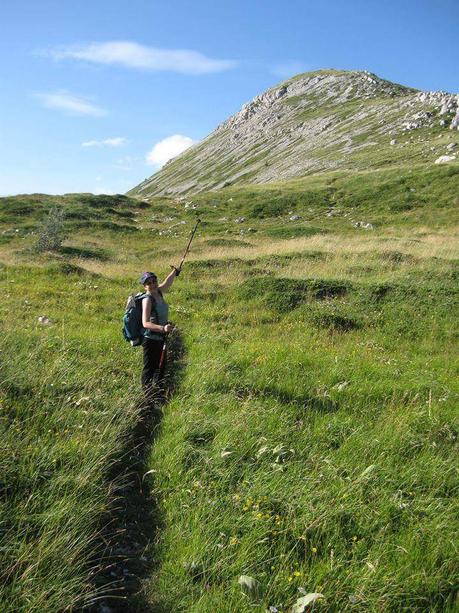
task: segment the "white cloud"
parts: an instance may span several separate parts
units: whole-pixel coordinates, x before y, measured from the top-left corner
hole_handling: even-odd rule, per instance
[[[45,53],[56,60],[75,59],[99,64],[116,65],[137,69],[156,71],[169,71],[190,74],[201,74],[219,72],[233,68],[238,64],[231,60],[219,60],[210,58],[196,51],[183,49],[166,49],[151,47],[128,41],[113,41],[102,43],[95,43],[79,46],[62,47],[51,50]]]
[[[102,147],[106,146],[111,147],[119,147],[127,143],[127,139],[124,137],[115,137],[113,138],[109,138],[101,140],[92,140],[81,143],[81,147]]]
[[[155,144],[151,151],[147,154],[146,159],[148,164],[161,167],[169,160],[175,157],[193,145],[194,141],[189,137],[177,134],[168,137]]]
[[[42,105],[46,108],[62,111],[67,114],[99,117],[107,114],[107,111],[83,98],[75,96],[65,91],[59,91],[52,93],[38,93],[34,95],[42,102]]]
[[[281,78],[288,78],[307,71],[312,69],[311,66],[295,60],[285,61],[286,62],[279,63],[271,67],[271,73]]]

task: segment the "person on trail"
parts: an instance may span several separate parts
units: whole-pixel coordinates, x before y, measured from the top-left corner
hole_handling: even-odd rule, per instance
[[[180,272],[180,268],[174,268],[163,282],[159,284],[157,276],[151,272],[144,272],[138,281],[144,286],[145,294],[142,300],[142,325],[145,330],[142,341],[143,351],[143,368],[141,376],[142,386],[147,396],[151,391],[156,375],[158,383],[163,378],[165,363],[165,339],[167,334],[173,330],[174,326],[168,322],[168,306],[163,297],[163,293],[167,292]]]

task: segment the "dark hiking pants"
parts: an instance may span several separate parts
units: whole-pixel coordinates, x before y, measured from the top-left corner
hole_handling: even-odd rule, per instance
[[[165,359],[160,372],[159,368],[163,346],[163,341],[151,339],[145,337],[142,342],[143,350],[143,368],[141,376],[141,380],[142,386],[146,392],[150,391],[154,383],[162,380],[164,371]]]

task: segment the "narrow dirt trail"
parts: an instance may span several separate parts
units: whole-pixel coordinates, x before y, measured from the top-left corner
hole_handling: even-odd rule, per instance
[[[154,548],[155,540],[162,521],[154,491],[154,475],[149,470],[149,461],[152,448],[160,433],[163,410],[181,379],[184,349],[180,335],[176,332],[168,343],[168,361],[163,387],[152,400],[143,403],[140,408],[138,421],[126,439],[123,449],[110,468],[106,478],[110,488],[111,503],[109,511],[102,521],[100,536],[94,555],[91,579],[92,591],[99,595],[79,609],[82,613],[153,613],[143,591],[145,581],[155,569]]]

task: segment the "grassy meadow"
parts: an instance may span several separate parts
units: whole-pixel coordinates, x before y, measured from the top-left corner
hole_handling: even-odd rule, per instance
[[[309,592],[324,595],[304,610],[325,611],[452,612],[458,610],[457,349],[457,318],[459,166],[455,165],[355,173],[335,172],[277,185],[231,188],[183,200],[73,195],[54,197],[39,195],[0,199],[0,283],[4,299],[0,305],[1,503],[1,611],[14,613],[53,611],[128,611],[226,613],[303,611],[294,604]],[[203,219],[188,261],[170,293],[171,319],[178,325],[184,348],[175,386],[152,445],[135,440],[139,422],[141,354],[121,339],[120,321],[127,295],[135,290],[139,271],[151,269],[164,276],[179,259],[197,214]],[[42,216],[56,203],[66,211],[66,239],[60,252],[36,255],[32,248]],[[126,500],[130,496],[129,481],[140,477],[140,490],[152,511],[132,520]],[[136,545],[120,552],[116,566],[105,553],[125,532]],[[138,558],[146,565],[134,589],[119,590],[135,573]],[[141,472],[128,472],[142,443]],[[243,590],[237,581],[243,575],[253,578],[252,588]],[[121,462],[127,468],[121,475],[112,469]],[[115,507],[124,524],[112,521]],[[47,316],[50,325],[39,323],[38,316]]]

